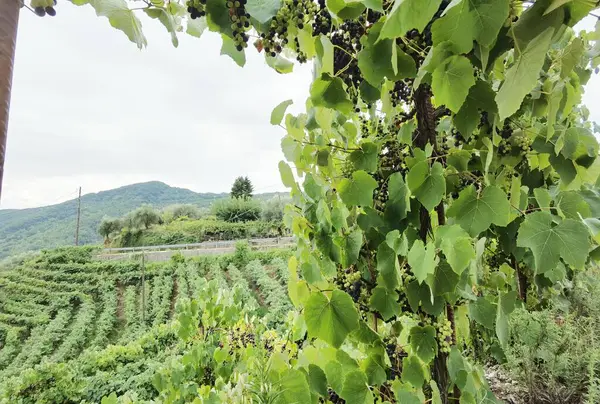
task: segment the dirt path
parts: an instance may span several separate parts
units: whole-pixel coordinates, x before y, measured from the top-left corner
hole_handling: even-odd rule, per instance
[[[125,286],[118,281],[117,282],[116,286],[117,290],[117,309],[116,313],[117,317],[117,321],[120,323],[124,323],[126,320],[125,321],[124,308],[124,300],[123,298],[124,294]]]
[[[179,292],[179,288],[178,281],[177,277],[174,277],[173,282],[173,287],[170,305],[169,318],[173,318],[176,303],[178,298]]]

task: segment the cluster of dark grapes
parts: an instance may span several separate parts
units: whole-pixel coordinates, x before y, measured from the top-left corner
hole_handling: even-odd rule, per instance
[[[362,277],[359,271],[355,271],[352,267],[342,272],[338,272],[338,276],[336,278],[336,282],[340,288],[346,291],[352,298],[355,302],[359,301],[363,293],[363,283],[361,279]]]
[[[251,26],[250,21],[250,14],[245,9],[246,0],[228,0],[226,5],[229,10],[229,16],[231,23],[231,27],[233,31],[233,38],[237,51],[242,51],[247,45],[249,37],[247,33]]]
[[[412,90],[413,80],[400,80],[395,83],[394,88],[390,92],[390,96],[391,102],[393,107],[400,105],[404,102],[406,103],[409,101],[412,94]]]
[[[329,388],[328,389],[328,402],[332,403],[333,404],[344,404],[346,403],[345,400],[340,397],[333,389]]]
[[[58,5],[56,0],[51,1],[53,5],[48,5],[47,1],[45,2],[35,1],[35,0],[31,2],[32,7],[36,15],[42,17],[46,15],[52,16],[56,16],[56,11],[54,7],[54,6]]]
[[[442,0],[440,6],[428,25],[425,28],[420,38],[422,41],[423,48],[431,47],[433,44],[431,28],[432,28],[433,22],[442,17],[442,15],[449,4],[450,4],[451,0]]]
[[[356,57],[356,37],[351,37],[350,34],[342,29],[332,32],[330,39],[334,47],[333,58],[334,66],[333,64],[334,74],[342,79],[349,89],[357,89],[362,81],[362,78]],[[352,99],[356,104],[358,95],[356,91],[354,91]]]
[[[205,366],[207,367],[203,367],[202,384],[210,386],[215,384],[216,378],[216,377],[213,370],[211,366]]]
[[[331,15],[327,9],[325,0],[318,0],[318,10],[315,14],[314,21],[312,25],[313,31],[313,35],[316,36],[322,34],[326,35],[330,33],[332,26],[332,20]]]
[[[252,329],[248,327],[248,325],[244,323],[241,323],[234,326],[229,332],[227,336],[227,342],[231,348],[230,355],[234,355],[235,351],[249,346],[254,346],[255,342],[256,342],[255,335]]]
[[[500,135],[502,139],[510,139],[513,133],[513,129],[509,122],[507,121],[506,121],[501,131],[500,130]],[[487,118],[487,113],[486,116]]]
[[[286,0],[273,18],[268,31],[261,34],[260,48],[264,49],[267,54],[274,57],[281,52],[284,46],[288,44],[288,27],[295,26],[299,29],[303,29],[305,24],[307,24],[314,20],[318,7],[312,0]],[[297,38],[292,46],[298,55],[297,60],[301,63],[306,62],[306,55],[302,54]]]
[[[186,4],[187,4],[187,10],[190,15],[191,20],[192,19],[196,19],[206,15],[205,4],[206,6],[206,0],[188,0]]]
[[[384,339],[386,353],[390,361],[391,366],[390,366],[388,379],[394,379],[401,376],[402,364],[403,353],[393,339]]]

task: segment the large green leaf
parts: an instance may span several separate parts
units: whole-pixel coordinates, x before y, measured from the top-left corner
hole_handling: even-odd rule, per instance
[[[363,206],[367,207],[372,205],[373,201],[373,193],[378,184],[375,179],[363,170],[353,172],[352,179],[344,178],[340,183],[338,191],[343,202],[349,206]]]
[[[539,73],[542,67],[554,33],[554,28],[548,28],[530,42],[522,52],[516,52],[515,57],[515,62],[506,73],[504,81],[500,88],[496,97],[496,102],[498,106],[500,119],[503,120],[512,115],[519,109],[524,98],[528,94],[533,90],[537,83]]]
[[[200,17],[202,18],[190,19],[187,22],[186,34],[199,38],[200,38],[207,27],[206,17]]]
[[[590,245],[589,234],[584,224],[579,221],[568,219],[563,220],[560,224],[554,225],[553,216],[547,212],[537,212],[528,214],[518,230],[517,246],[529,248],[533,252],[536,273],[540,274],[554,269],[558,265],[560,257],[568,264],[576,268],[583,268],[589,253]]]
[[[322,339],[335,347],[340,347],[348,334],[358,328],[358,321],[359,317],[351,297],[347,294],[339,290],[334,290],[329,297],[321,292],[313,292],[306,303],[304,314],[309,335],[315,337]]]
[[[501,189],[496,186],[490,186],[485,188],[481,194],[476,191],[474,186],[471,185],[463,190],[447,211],[448,217],[454,217],[458,223],[474,237],[483,231],[488,229],[492,223],[501,226],[505,226],[509,224],[511,208],[508,197]]]
[[[410,355],[404,358],[402,362],[402,371],[401,378],[403,382],[412,384],[416,388],[421,388],[425,381],[425,372],[421,360],[415,355]]]
[[[471,319],[491,330],[494,329],[496,313],[496,305],[491,302],[484,297],[480,297],[474,302],[469,303],[469,315]]]
[[[310,91],[311,100],[314,106],[322,106],[340,111],[345,114],[350,113],[353,107],[353,105],[349,98],[347,93],[344,88],[344,82],[338,77],[334,77],[327,73],[324,73],[312,83]]]
[[[439,261],[434,244],[429,242],[426,247],[422,240],[416,240],[413,244],[407,256],[408,262],[415,277],[419,283],[423,283],[429,276],[434,274],[437,265]]]
[[[288,369],[283,372],[283,376],[280,380],[280,384],[282,391],[281,395],[277,396],[276,404],[302,404],[310,402],[310,390],[307,379],[301,371],[296,369]]]
[[[387,242],[384,241],[379,245],[376,258],[377,258],[377,269],[380,276],[385,287],[392,290],[399,284],[399,265],[397,255],[393,248],[390,247]]]
[[[490,47],[496,42],[498,35],[509,14],[510,0],[469,0],[471,4],[475,28],[475,37],[478,43],[485,47]]]
[[[291,169],[288,164],[283,161],[279,161],[279,169],[282,181],[285,186],[289,188],[293,188],[296,187],[296,183]]]
[[[324,371],[318,366],[314,364],[309,364],[309,385],[311,390],[323,396],[327,396],[327,379]]]
[[[375,87],[379,87],[385,77],[391,80],[398,80],[416,76],[416,66],[413,58],[408,55],[399,48],[393,40],[387,39],[377,41],[382,24],[378,23],[370,27],[369,34],[362,41],[362,49],[357,56],[358,66],[365,80]]]
[[[436,228],[436,246],[441,249],[445,256],[447,261],[455,272],[460,275],[469,265],[472,260],[476,257],[475,251],[469,234],[461,227],[457,225],[446,225]]]
[[[385,206],[384,216],[386,220],[393,227],[406,217],[410,206],[409,191],[403,179],[402,173],[397,172],[391,175],[388,179],[388,199]]]
[[[429,326],[422,327],[418,326],[415,326],[410,329],[410,345],[414,354],[415,354],[426,364],[431,362],[437,354],[436,328]]]
[[[352,152],[349,157],[351,162],[353,163],[356,170],[363,170],[367,172],[373,172],[377,170],[378,156],[378,149],[377,145],[371,142],[364,142],[359,149]]]
[[[469,0],[454,0],[446,11],[442,18],[436,20],[433,24],[432,28],[433,44],[436,46],[447,41],[454,54],[463,54],[471,51],[476,34],[476,22],[474,17],[474,13],[470,10]]]
[[[447,59],[439,66],[434,71],[432,77],[432,88],[436,103],[446,105],[447,108],[454,112],[459,112],[465,101],[469,93],[469,89],[475,84],[474,70],[469,59],[463,56],[456,55]]]
[[[421,204],[431,211],[438,205],[444,196],[446,191],[446,182],[443,173],[443,166],[437,161],[430,167],[427,161],[420,161],[411,168],[407,176],[407,184],[412,194],[415,195]]]
[[[289,99],[282,102],[276,106],[273,110],[271,114],[270,123],[273,125],[277,125],[281,124],[287,108],[292,104],[293,104],[293,100]]]
[[[97,15],[107,17],[111,25],[115,28],[122,31],[125,35],[141,49],[147,45],[146,39],[142,31],[142,24],[133,11],[129,7],[125,0],[92,0],[88,1],[75,3],[81,5],[89,3],[95,10]]]
[[[277,12],[281,6],[280,0],[248,0],[245,4],[245,9],[250,15],[252,17],[262,24],[266,23],[273,17],[277,14]]]
[[[341,19],[354,19],[364,12],[365,6],[361,1],[351,0],[326,0],[326,4],[329,11],[336,15]]]
[[[399,296],[395,291],[382,287],[377,287],[373,289],[371,297],[369,301],[369,307],[379,312],[385,321],[387,321],[400,313],[400,306],[397,301]]]
[[[231,58],[238,66],[243,67],[246,61],[245,52],[242,48],[241,52],[237,50],[236,45],[233,39],[226,35],[221,35],[223,41],[220,54],[230,56]]]
[[[172,43],[177,48],[179,43],[177,33],[180,27],[178,20],[166,9],[160,8],[147,8],[143,10],[150,18],[159,20],[171,35],[171,39]]]
[[[387,17],[380,34],[380,39],[389,38],[393,39],[404,36],[409,30],[416,29],[421,33],[439,8],[442,0],[395,0],[392,8]]]
[[[359,370],[356,370],[348,373],[345,377],[342,390],[340,396],[349,404],[373,404],[373,395],[369,387],[368,381],[365,373]]]
[[[497,114],[497,107],[494,99],[496,94],[489,83],[482,80],[478,80],[475,85],[471,87],[466,100],[458,112],[453,119],[455,125],[464,139],[469,139],[479,124],[481,117],[478,110],[482,110],[490,114]]]

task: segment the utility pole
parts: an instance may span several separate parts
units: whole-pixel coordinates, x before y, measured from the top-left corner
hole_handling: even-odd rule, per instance
[[[4,163],[5,159],[9,112],[11,93],[13,70],[16,42],[19,13],[22,2],[19,0],[0,0],[0,199],[2,194],[2,182],[4,171]]]
[[[145,311],[146,303],[145,282],[145,254],[143,250],[142,252],[142,275],[141,279],[142,283],[141,291],[142,299],[142,319],[144,325],[145,323]]]
[[[75,246],[79,246],[79,234],[80,226],[81,206],[81,187],[79,187],[78,205],[77,218],[76,226],[75,241]]]

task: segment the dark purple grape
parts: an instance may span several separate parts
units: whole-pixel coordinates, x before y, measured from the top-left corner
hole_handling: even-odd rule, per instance
[[[35,6],[34,11],[38,16],[42,17],[46,15],[46,12],[44,8],[42,7],[36,7]]]
[[[56,14],[56,10],[52,7],[47,7],[46,6],[45,11],[49,16],[55,16]]]

